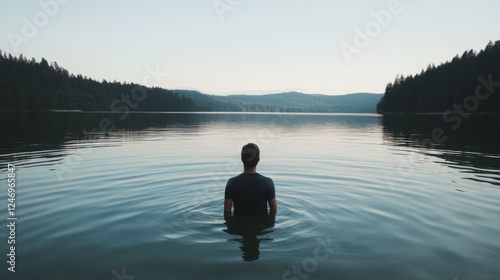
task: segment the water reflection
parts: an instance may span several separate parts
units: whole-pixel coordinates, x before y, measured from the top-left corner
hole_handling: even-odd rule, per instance
[[[442,115],[385,115],[382,119],[386,139],[399,145],[408,145],[418,147],[433,147],[439,149],[458,149],[485,152],[498,152],[500,136],[500,115],[490,114],[492,115],[475,115],[463,120],[462,124],[457,129],[453,129],[452,124],[445,122]],[[432,134],[437,128],[444,132],[444,141],[437,141],[438,137],[433,137]]]
[[[224,230],[228,234],[240,236],[228,240],[240,243],[241,254],[244,261],[253,261],[259,259],[260,253],[259,247],[261,242],[269,242],[273,239],[264,237],[263,236],[274,231],[270,228],[273,228],[275,224],[275,216],[251,217],[235,217],[233,216],[225,218],[225,224],[228,228]]]
[[[58,147],[65,142],[73,140],[94,139],[101,137],[112,136],[129,137],[131,132],[152,131],[166,131],[170,129],[181,128],[197,131],[212,127],[216,123],[224,126],[244,123],[249,126],[255,125],[267,127],[275,127],[298,128],[327,125],[348,128],[362,128],[379,126],[378,116],[370,114],[293,114],[271,113],[260,114],[246,113],[132,113],[128,115],[111,113],[79,112],[0,112],[0,117],[7,121],[0,123],[0,127],[5,133],[0,140],[0,152],[5,153],[9,151],[15,152],[15,148],[25,147],[31,144]],[[141,133],[136,133],[139,138]]]
[[[384,133],[384,140],[397,147],[405,147],[416,148],[421,154],[435,156],[442,159],[442,163],[463,173],[469,180],[489,183],[500,187],[500,128],[499,115],[480,115],[472,116],[465,120],[459,128],[455,130],[447,123],[443,119],[442,115],[387,115],[382,118]],[[435,129],[443,129],[446,141],[436,141],[432,134]]]
[[[248,127],[255,127],[261,130],[267,129],[272,132],[278,128],[290,133],[304,129],[320,129],[326,127],[332,128],[353,129],[375,127],[380,125],[378,119],[375,115],[337,114],[293,114],[271,113],[260,114],[244,113],[131,113],[127,115],[120,113],[98,112],[0,112],[0,117],[6,121],[0,123],[0,129],[3,133],[0,139],[0,159],[9,162],[24,162],[31,159],[54,157],[54,162],[72,154],[71,149],[92,145],[109,146],[119,145],[126,141],[134,141],[176,135],[180,131],[184,133],[213,133],[213,130],[232,126],[237,127],[243,124]]]

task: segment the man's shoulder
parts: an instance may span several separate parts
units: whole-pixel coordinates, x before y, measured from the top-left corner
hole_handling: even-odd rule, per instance
[[[270,186],[274,187],[274,183],[272,179],[270,177],[262,176],[267,183],[268,186]]]
[[[256,175],[259,179],[259,181],[264,182],[265,182],[265,185],[269,186],[267,187],[274,186],[274,184],[273,180],[269,177],[267,177],[259,173],[256,173]]]
[[[245,173],[242,173],[233,177],[229,178],[229,181],[233,181],[238,179],[242,177],[244,174]]]
[[[259,173],[257,173],[261,178],[269,182],[272,182],[272,179],[269,177],[263,175]]]
[[[269,177],[267,177],[259,173],[249,174],[242,173],[238,175],[230,178],[229,178],[228,182],[233,182],[241,179],[246,180],[251,177],[258,178],[264,180],[268,182],[273,182],[271,178]]]
[[[230,178],[228,180],[228,184],[231,184],[244,178],[245,174],[243,173],[242,173],[238,175]]]

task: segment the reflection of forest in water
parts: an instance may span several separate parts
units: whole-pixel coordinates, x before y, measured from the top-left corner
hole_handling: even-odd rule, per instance
[[[444,122],[442,115],[385,115],[382,120],[384,131],[384,140],[388,140],[392,145],[418,148],[424,154],[431,154],[445,160],[449,167],[459,169],[464,173],[472,173],[477,175],[470,180],[485,182],[500,186],[500,128],[499,115],[476,115],[463,120],[462,124],[454,131],[452,124]],[[436,143],[436,138],[431,135],[436,128],[443,130],[446,140],[442,143]]]
[[[0,123],[0,129],[4,132],[0,140],[0,154],[6,160],[21,160],[40,157],[52,157],[56,160],[67,153],[67,148],[77,143],[81,149],[91,145],[119,145],[119,141],[140,140],[160,134],[167,135],[169,131],[178,130],[188,133],[206,132],[210,133],[211,129],[229,126],[253,126],[272,129],[283,126],[288,131],[325,125],[334,125],[346,128],[355,128],[374,127],[379,125],[378,117],[371,115],[353,115],[291,114],[271,113],[267,114],[223,113],[137,113],[125,114],[121,113],[71,112],[25,112],[21,113],[9,112],[1,112],[2,119],[7,121]]]

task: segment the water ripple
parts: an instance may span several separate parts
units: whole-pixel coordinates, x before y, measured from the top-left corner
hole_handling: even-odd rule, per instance
[[[102,279],[80,268],[93,261],[100,275],[110,278],[109,269],[125,267],[140,279],[157,279],[160,273],[179,279],[188,279],[208,273],[227,272],[233,276],[245,271],[251,279],[261,279],[261,271],[269,271],[269,278],[280,279],[285,271],[313,256],[321,238],[331,237],[334,253],[328,260],[320,263],[314,277],[318,279],[365,277],[384,275],[396,279],[443,279],[453,274],[465,279],[499,274],[495,261],[500,258],[500,245],[496,242],[500,228],[495,222],[500,214],[498,205],[500,173],[495,167],[500,157],[493,153],[439,149],[428,150],[399,141],[388,142],[378,124],[378,117],[365,121],[356,118],[351,125],[345,116],[338,123],[333,116],[297,117],[298,125],[279,125],[272,137],[258,140],[259,131],[270,132],[272,116],[258,116],[251,125],[242,126],[240,121],[219,120],[218,118],[203,124],[179,123],[84,140],[74,139],[57,148],[0,154],[1,164],[14,160],[18,167],[19,229],[20,252],[24,258],[38,261],[26,265],[30,270],[29,276],[51,273],[54,263],[69,267],[61,275],[68,276],[70,268],[80,272],[88,279]],[[260,141],[262,152],[259,172],[274,179],[279,209],[274,226],[249,242],[239,235],[227,233],[222,213],[225,182],[242,171],[238,155],[241,144],[254,140]],[[247,244],[257,245],[261,262],[242,263]],[[68,167],[68,157],[80,155],[80,160]],[[2,171],[0,182],[5,183],[6,175]],[[6,192],[1,192],[0,199],[6,201]],[[56,175],[65,169],[62,179]],[[220,279],[230,279],[220,273]]]

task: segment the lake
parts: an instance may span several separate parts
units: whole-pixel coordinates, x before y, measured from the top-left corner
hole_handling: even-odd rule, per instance
[[[100,113],[53,112],[49,113],[2,113],[0,157],[0,191],[2,229],[0,233],[1,279],[137,279],[443,279],[500,279],[500,125],[498,114],[467,118],[456,131],[438,115],[425,115],[313,114],[175,113],[136,113],[128,115]],[[241,173],[240,148],[250,141],[261,147],[261,161],[258,166],[258,172],[275,180],[278,212],[275,220],[242,232],[232,229],[223,219],[223,195],[227,179]],[[9,163],[16,166],[16,273],[8,272],[7,181]],[[432,134],[437,127],[446,133],[440,135],[438,144]]]

